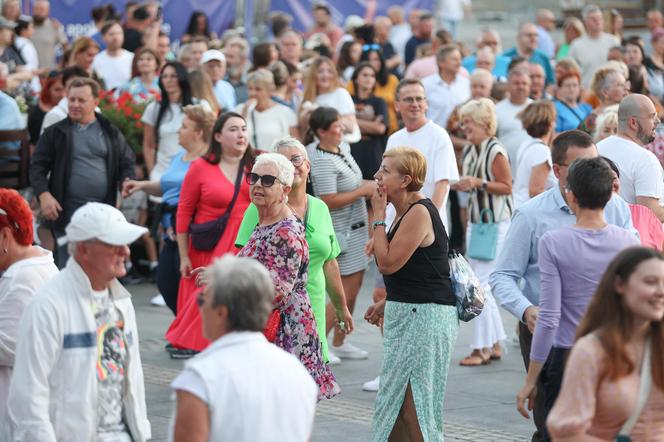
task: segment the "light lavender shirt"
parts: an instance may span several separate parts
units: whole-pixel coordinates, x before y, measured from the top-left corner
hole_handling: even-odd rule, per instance
[[[544,364],[552,347],[572,348],[576,329],[583,316],[601,278],[613,258],[625,248],[639,245],[638,239],[628,230],[610,224],[599,230],[590,230],[569,226],[547,232],[541,237],[539,246],[540,288],[539,312],[533,340],[530,359]]]

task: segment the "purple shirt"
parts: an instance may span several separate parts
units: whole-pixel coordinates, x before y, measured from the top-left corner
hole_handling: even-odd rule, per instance
[[[638,239],[627,230],[610,224],[599,230],[588,230],[570,226],[547,232],[541,238],[539,244],[540,294],[539,312],[533,339],[530,359],[544,364],[552,347],[572,348],[576,329],[585,312],[599,282],[610,262],[617,254],[627,247],[639,245]]]

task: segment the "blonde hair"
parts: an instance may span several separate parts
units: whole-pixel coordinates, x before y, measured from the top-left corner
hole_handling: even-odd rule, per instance
[[[563,31],[568,27],[572,27],[578,32],[580,37],[585,35],[585,27],[583,23],[579,18],[575,17],[568,17],[564,22],[562,27]]]
[[[596,120],[596,128],[593,134],[593,139],[595,142],[599,141],[599,137],[603,130],[606,126],[612,124],[618,127],[618,113],[617,109],[615,110],[606,110],[599,115]]]
[[[426,159],[420,150],[410,147],[398,147],[388,150],[383,154],[383,158],[393,158],[397,164],[397,171],[402,175],[409,175],[413,181],[407,186],[406,191],[413,192],[419,191],[423,187],[426,176],[427,166]]]
[[[600,99],[602,99],[603,93],[609,86],[609,82],[611,78],[611,76],[615,75],[619,76],[622,75],[620,71],[617,70],[613,67],[604,67],[596,71],[593,77],[591,84],[591,89],[594,94]]]
[[[466,104],[462,105],[459,111],[459,119],[469,118],[476,123],[480,125],[486,125],[489,136],[495,136],[497,129],[497,120],[494,102],[487,98],[480,98],[468,101]]]
[[[308,101],[314,103],[317,96],[321,93],[318,91],[317,80],[316,78],[318,69],[324,64],[329,65],[337,79],[337,86],[342,87],[334,62],[329,58],[324,56],[320,56],[313,61],[309,67],[306,76],[304,84],[303,103]]]
[[[309,161],[309,156],[307,150],[301,142],[296,138],[289,135],[278,140],[274,143],[273,147],[273,151],[278,153],[280,149],[287,148],[295,148],[302,155],[305,160]]]
[[[75,65],[75,57],[80,53],[87,50],[91,47],[95,47],[99,52],[100,47],[96,41],[91,38],[86,36],[82,36],[75,40],[71,48],[69,58],[69,65]]]
[[[207,110],[202,105],[188,105],[183,108],[183,112],[188,119],[195,125],[196,129],[202,131],[203,135],[203,140],[207,145],[210,141],[214,125],[216,120],[215,114]]]
[[[210,77],[207,73],[200,69],[196,69],[189,72],[188,77],[191,87],[192,97],[206,100],[209,104],[215,114],[219,113],[221,107],[215,95]]]
[[[264,87],[269,91],[273,91],[275,88],[274,76],[270,70],[264,68],[260,68],[248,74],[247,81],[246,80],[247,85],[251,84],[260,86]]]
[[[549,100],[539,100],[530,103],[515,116],[522,122],[522,126],[531,137],[539,138],[547,134],[550,130],[552,125],[556,120],[556,112],[554,104]]]

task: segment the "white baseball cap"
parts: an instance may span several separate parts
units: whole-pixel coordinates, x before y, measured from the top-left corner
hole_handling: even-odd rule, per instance
[[[215,60],[220,62],[225,63],[226,61],[224,54],[220,51],[215,49],[211,49],[204,52],[202,56],[201,63],[202,64]]]
[[[58,239],[58,243],[62,245],[69,242],[77,242],[95,239],[108,244],[120,246],[130,244],[149,231],[145,228],[128,222],[122,212],[115,208],[106,204],[95,202],[89,202],[84,205],[75,211],[69,223],[65,229],[65,236]]]

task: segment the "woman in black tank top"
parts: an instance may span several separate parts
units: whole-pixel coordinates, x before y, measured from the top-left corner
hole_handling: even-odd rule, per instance
[[[386,283],[387,299],[373,304],[365,316],[368,321],[377,325],[384,322],[384,354],[374,418],[373,440],[387,440],[390,436],[409,435],[412,440],[438,440],[442,435],[443,399],[448,368],[458,329],[455,297],[451,288],[447,250],[448,238],[437,208],[420,191],[426,175],[426,160],[419,150],[405,147],[388,150],[384,155],[381,166],[375,177],[378,183],[378,191],[372,198],[372,206],[375,214],[373,242],[373,250],[378,268]],[[396,219],[387,233],[385,219],[387,201],[396,208]]]

